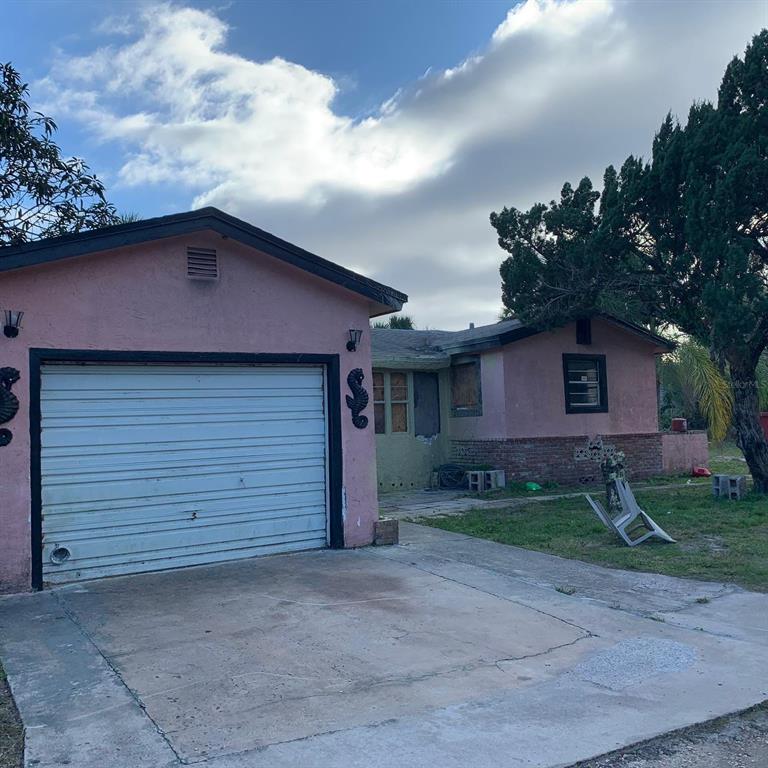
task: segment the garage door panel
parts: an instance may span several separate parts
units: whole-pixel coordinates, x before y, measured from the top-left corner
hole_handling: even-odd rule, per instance
[[[111,505],[73,504],[50,506],[45,509],[46,530],[57,531],[79,528],[84,530],[108,527],[112,525],[146,525],[146,520],[155,520],[158,524],[168,520],[185,521],[194,514],[198,517],[237,514],[243,509],[254,515],[264,511],[311,507],[325,490],[325,483],[306,483],[301,489],[277,494],[267,489],[256,490],[251,493],[234,492],[212,496],[190,494],[183,498],[150,499],[131,500],[130,504]]]
[[[95,536],[81,536],[58,534],[47,543],[44,553],[66,543],[70,550],[73,566],[79,559],[83,561],[111,557],[126,560],[154,552],[170,554],[177,550],[187,551],[192,546],[201,550],[212,547],[219,549],[231,544],[233,548],[255,540],[285,535],[307,534],[306,538],[316,538],[325,531],[325,515],[324,510],[285,516],[271,516],[243,521],[227,522],[226,526],[193,521],[173,529],[155,528],[129,531],[130,535],[124,535],[117,532]]]
[[[125,423],[118,426],[112,425],[106,430],[97,422],[93,424],[79,424],[73,427],[42,421],[42,431],[48,430],[51,439],[45,447],[78,447],[86,450],[98,447],[118,445],[150,443],[156,445],[166,445],[187,444],[191,446],[205,442],[238,440],[259,437],[300,437],[324,434],[324,419],[316,417],[306,419],[278,418],[251,422],[238,420],[222,421],[206,424],[204,428],[198,422],[140,425]],[[89,442],[83,442],[85,429],[89,429]],[[169,434],[169,426],[174,426],[172,439]]]
[[[317,547],[314,536],[301,532],[260,538],[258,545],[251,540],[241,540],[203,546],[196,544],[186,547],[178,547],[172,550],[150,550],[145,552],[96,557],[75,562],[68,561],[65,566],[46,574],[45,582],[53,584],[96,578],[103,576],[127,574],[228,561],[267,554],[295,551]]]
[[[49,366],[47,379],[41,384],[43,394],[53,390],[57,393],[73,390],[80,392],[105,391],[135,392],[144,397],[149,387],[154,391],[186,391],[198,395],[202,387],[206,391],[226,390],[245,391],[282,390],[288,388],[321,390],[323,386],[323,370],[319,367],[312,368],[301,366],[291,368],[284,366],[262,366],[257,380],[253,378],[254,365],[220,367],[189,365],[63,365],[55,367]],[[98,377],[83,377],[83,368],[100,368]]]
[[[181,494],[177,496],[150,498],[127,499],[116,505],[109,501],[99,503],[91,502],[80,502],[69,504],[52,504],[45,506],[45,520],[59,514],[75,514],[94,512],[101,514],[113,511],[125,511],[128,515],[133,510],[146,508],[185,509],[215,508],[217,504],[234,505],[241,501],[247,503],[251,499],[264,499],[267,505],[272,497],[277,504],[285,497],[296,497],[303,492],[316,494],[324,492],[325,482],[305,483],[302,489],[287,488],[238,489],[234,491],[222,491],[210,493]],[[95,522],[95,515],[90,520]]]
[[[326,479],[327,445],[323,370],[318,367],[259,367],[70,365],[44,367],[42,381],[41,484],[44,535],[43,580],[57,582],[226,559],[227,550],[235,558],[280,550],[281,541],[287,549],[325,546],[327,525]],[[65,547],[67,559],[61,563],[51,552]]]
[[[234,447],[217,450],[213,456],[209,447],[178,450],[171,452],[143,447],[117,453],[101,451],[92,455],[84,455],[77,452],[59,453],[47,452],[46,459],[49,477],[54,478],[59,474],[74,475],[96,471],[103,467],[105,471],[128,471],[155,468],[170,468],[181,469],[198,466],[202,458],[211,466],[233,465],[243,462],[253,464],[299,457],[325,460],[325,445],[322,436],[306,440],[300,439],[292,440],[290,444],[261,445],[252,443],[246,447]]]
[[[94,470],[70,472],[63,470],[52,472],[47,476],[45,490],[57,490],[64,485],[103,485],[108,493],[117,488],[120,483],[147,483],[154,494],[158,493],[156,481],[168,480],[186,483],[192,480],[198,481],[216,475],[227,477],[234,477],[241,487],[250,478],[250,487],[259,484],[260,475],[265,484],[274,485],[276,476],[272,473],[284,472],[285,461],[290,461],[292,472],[319,467],[324,470],[324,457],[320,455],[304,457],[286,452],[283,458],[271,457],[247,461],[211,463],[204,467],[196,467],[189,463],[169,466],[113,468],[111,463],[106,464],[102,473]]]
[[[322,482],[325,476],[325,466],[314,462],[313,466],[258,470],[239,473],[201,473],[197,475],[145,478],[120,482],[83,482],[59,483],[43,486],[42,497],[44,506],[76,502],[87,503],[113,500],[115,504],[121,505],[123,501],[138,498],[148,498],[157,499],[169,496],[244,490],[255,488],[296,488],[312,482]]]
[[[308,493],[304,501],[289,500],[281,505],[277,499],[273,505],[259,507],[258,502],[234,507],[227,505],[217,509],[213,508],[180,510],[174,509],[157,512],[157,508],[140,510],[129,516],[106,513],[99,514],[99,523],[91,525],[83,524],[82,515],[56,515],[48,517],[47,533],[58,541],[69,541],[110,536],[131,535],[140,531],[150,522],[153,530],[161,531],[181,529],[188,526],[194,521],[195,528],[207,525],[218,525],[290,517],[299,515],[324,513],[325,506],[312,506],[312,496]]]
[[[214,446],[207,440],[199,440],[194,443],[174,445],[174,452],[168,452],[168,446],[162,443],[146,443],[118,444],[100,448],[94,453],[86,453],[82,447],[61,446],[57,447],[47,446],[44,451],[47,463],[52,467],[60,466],[61,462],[66,462],[66,466],[77,468],[81,464],[107,457],[123,462],[171,461],[188,458],[209,460],[211,456],[222,457],[231,457],[255,455],[259,453],[293,449],[293,446],[320,446],[325,450],[325,436],[323,432],[315,435],[293,436],[287,446],[284,437],[278,436],[221,441]]]
[[[206,551],[201,553],[196,551],[190,554],[177,554],[171,559],[163,557],[156,558],[148,557],[137,561],[123,562],[114,562],[107,565],[95,565],[87,567],[72,568],[44,574],[44,582],[50,585],[113,576],[128,575],[152,571],[165,570],[192,566],[213,564],[274,554],[282,554],[300,551],[315,547],[313,540],[308,541],[302,538],[294,539],[280,537],[280,541],[270,542],[263,542],[256,546],[246,546],[236,549],[229,548],[219,551]]]

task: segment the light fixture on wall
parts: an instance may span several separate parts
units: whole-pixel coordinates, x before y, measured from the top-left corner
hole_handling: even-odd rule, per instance
[[[14,338],[18,336],[21,327],[21,323],[24,313],[23,311],[11,310],[6,309],[4,312],[4,324],[3,331],[5,336],[9,338]]]
[[[346,345],[347,351],[356,351],[358,345],[361,339],[362,335],[362,330],[358,329],[349,329],[349,340]]]

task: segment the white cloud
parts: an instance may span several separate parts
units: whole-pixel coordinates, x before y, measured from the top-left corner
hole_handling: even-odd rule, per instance
[[[598,174],[607,163],[620,163],[628,153],[646,153],[653,132],[668,108],[683,114],[694,99],[714,96],[724,66],[760,27],[759,3],[615,3],[608,0],[527,0],[508,11],[484,50],[447,70],[433,70],[400,88],[376,113],[358,119],[333,109],[339,85],[331,77],[280,58],[257,62],[227,50],[227,25],[212,12],[165,4],[145,7],[120,25],[120,41],[81,57],[63,58],[46,80],[52,113],[81,120],[97,139],[120,147],[119,184],[140,186],[164,181],[186,187],[192,205],[214,204],[339,262],[354,266],[411,294],[410,310],[421,324],[450,327],[493,320],[499,311],[498,265],[502,256],[486,217],[504,204],[522,206],[557,195],[563,180]]]

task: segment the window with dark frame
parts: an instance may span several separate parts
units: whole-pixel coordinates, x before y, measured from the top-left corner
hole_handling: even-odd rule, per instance
[[[563,365],[566,413],[595,413],[608,411],[606,369],[605,355],[593,355],[563,354]]]
[[[477,416],[482,415],[482,400],[480,366],[480,360],[477,358],[473,360],[460,362],[451,367],[451,416]]]

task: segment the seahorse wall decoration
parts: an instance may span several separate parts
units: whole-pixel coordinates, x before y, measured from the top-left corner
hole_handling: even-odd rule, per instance
[[[12,386],[20,379],[20,373],[17,369],[10,367],[4,367],[0,369],[0,424],[5,423],[13,419],[17,413],[19,408],[19,402],[17,397],[11,390]],[[0,429],[0,447],[8,445],[11,442],[13,435],[11,431],[7,429]]]
[[[367,407],[369,400],[369,396],[367,391],[362,385],[364,374],[361,368],[357,368],[350,371],[347,378],[348,385],[354,397],[346,396],[346,403],[352,413],[352,422],[355,427],[359,429],[365,429],[368,424],[368,418],[360,413]]]

